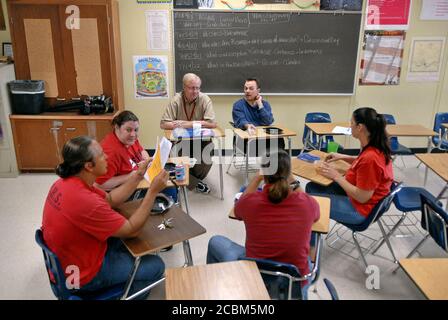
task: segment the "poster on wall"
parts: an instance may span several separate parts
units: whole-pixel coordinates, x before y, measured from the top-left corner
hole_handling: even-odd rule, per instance
[[[445,37],[416,37],[412,39],[411,52],[409,62],[407,77],[407,81],[412,82],[434,82],[439,80],[443,56],[445,41]]]
[[[169,41],[168,18],[168,10],[152,10],[150,11],[145,11],[146,24],[147,46],[148,51],[155,50],[169,50]]]
[[[167,56],[133,56],[134,87],[135,91],[135,99],[169,98],[168,87],[168,60]]]
[[[359,85],[398,85],[400,80],[400,76],[403,53],[403,47],[405,36],[405,31],[366,31],[364,35],[363,50],[363,56],[361,60]]]
[[[423,0],[420,16],[421,21],[422,20],[448,20],[448,0]]]
[[[367,0],[365,26],[365,30],[407,30],[409,26],[409,21],[411,4],[411,0]]]

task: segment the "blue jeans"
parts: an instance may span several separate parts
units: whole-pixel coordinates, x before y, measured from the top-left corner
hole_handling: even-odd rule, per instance
[[[216,235],[209,239],[206,263],[209,264],[223,262],[227,262],[236,261],[242,259],[246,257],[246,251],[244,247],[232,241],[226,237],[218,235]],[[309,287],[309,282],[305,285],[301,286],[303,300],[307,300],[307,291]]]
[[[312,182],[309,182],[306,186],[305,191],[309,194],[320,196],[328,197],[331,199],[330,218],[338,222],[346,224],[355,224],[353,225],[361,224],[366,218],[357,212],[353,206],[346,193],[338,184],[334,182],[330,185],[326,187]]]
[[[108,243],[108,247],[100,270],[93,279],[78,290],[73,292],[82,296],[83,292],[86,293],[99,290],[121,284],[125,284],[129,277],[135,262],[135,258],[129,252],[120,239],[116,238],[109,238]],[[146,255],[141,257],[141,261],[129,293],[131,295],[163,277],[165,268],[164,263],[160,257],[153,255]],[[148,292],[138,298],[140,299],[146,299],[149,294]]]

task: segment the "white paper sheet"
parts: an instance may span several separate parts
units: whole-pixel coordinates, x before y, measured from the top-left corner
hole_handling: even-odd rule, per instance
[[[332,133],[348,135],[351,135],[351,128],[349,127],[335,126],[332,131]]]
[[[146,22],[147,42],[147,46],[148,50],[169,50],[169,45],[168,12],[167,10],[153,10],[149,11],[145,11]]]

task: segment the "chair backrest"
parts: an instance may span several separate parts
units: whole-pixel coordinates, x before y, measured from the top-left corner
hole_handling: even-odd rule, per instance
[[[422,213],[421,224],[424,229],[428,231],[429,234],[439,246],[443,249],[448,252],[448,239],[447,234],[448,230],[448,213],[441,207],[432,199],[421,193]]]
[[[269,294],[272,299],[289,300],[293,298],[296,299],[302,299],[301,285],[300,282],[305,280],[301,277],[300,273],[295,265],[273,261],[274,260],[251,258],[246,257],[241,259],[255,262],[261,274]]]
[[[368,216],[360,225],[343,224],[352,230],[360,232],[366,230],[368,227],[379,219],[380,219],[383,214],[388,211],[391,205],[396,194],[400,191],[402,187],[402,183],[392,183],[390,193],[377,203]]]
[[[390,137],[390,146],[392,151],[395,151],[399,149],[399,145],[398,138],[396,137]],[[383,116],[386,122],[386,124],[390,124],[392,125],[396,124],[396,122],[394,116],[390,114],[383,114]]]
[[[52,290],[56,297],[61,300],[71,299],[71,294],[66,287],[65,280],[65,275],[61,265],[58,258],[48,247],[44,242],[42,230],[38,229],[35,234],[35,239],[37,243],[42,249],[46,268]]]
[[[435,114],[433,130],[434,131],[440,134],[438,135],[440,136],[434,136],[433,138],[433,142],[436,146],[438,143],[437,138],[441,139],[439,138],[443,137],[444,134],[447,129],[443,126],[441,125],[444,123],[448,123],[448,112],[440,112]]]
[[[331,123],[331,118],[329,114],[328,113],[318,112],[310,112],[312,113],[307,113],[305,117],[305,123]],[[306,138],[308,134],[309,130],[308,127],[304,126],[304,131],[302,139],[302,143],[303,143],[305,150],[306,148]],[[309,139],[315,148],[317,148],[318,140],[317,141],[317,136],[313,133],[311,131],[310,139]],[[333,136],[326,136],[325,138],[325,142],[328,143],[328,141],[334,141],[334,140]]]

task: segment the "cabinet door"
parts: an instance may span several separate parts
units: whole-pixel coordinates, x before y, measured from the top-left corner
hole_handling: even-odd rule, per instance
[[[62,121],[62,125],[60,132],[61,136],[60,143],[61,150],[64,143],[69,140],[73,138],[81,135],[85,135],[89,136],[93,138],[99,142],[105,137],[105,135],[111,131],[111,124],[110,120],[66,120]]]
[[[17,79],[22,79],[45,80],[45,96],[48,98],[62,98],[67,97],[67,86],[70,86],[70,82],[65,79],[66,72],[64,68],[65,64],[62,52],[62,40],[60,30],[59,10],[57,5],[33,5],[18,4],[10,6],[10,11],[12,31],[14,56],[16,61],[15,67]]]
[[[104,94],[108,96],[112,96],[111,66],[110,54],[109,31],[107,9],[106,5],[79,5],[79,25],[72,29],[64,29],[62,35],[64,54],[67,61],[73,61],[73,71],[71,74],[75,75],[75,87],[78,95],[99,95]],[[65,6],[60,5],[60,16],[63,20],[61,23],[65,24],[69,16],[65,11]]]
[[[59,143],[58,145],[60,126],[53,126],[52,121],[48,120],[32,120],[13,120],[11,121],[18,165],[20,170],[53,170],[60,161]]]

